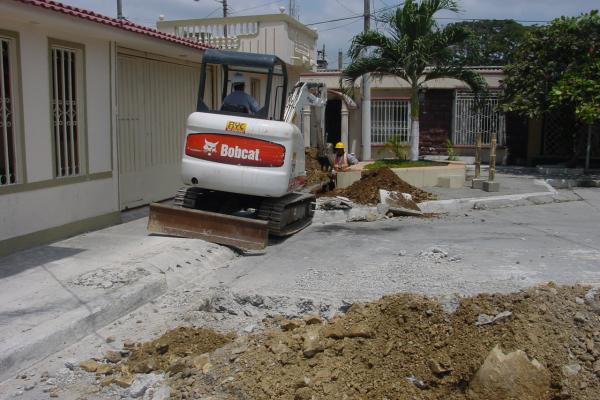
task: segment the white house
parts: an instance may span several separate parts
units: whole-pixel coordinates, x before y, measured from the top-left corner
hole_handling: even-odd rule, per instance
[[[178,20],[161,20],[157,22],[157,28],[163,32],[175,35],[179,37],[211,45],[226,50],[275,55],[285,62],[290,83],[298,82],[300,74],[313,70],[316,65],[316,49],[318,36],[317,31],[308,27],[292,17],[284,13],[282,8],[281,14],[275,14],[196,19]]]
[[[47,0],[2,0],[0,8],[0,255],[26,247],[118,222],[122,209],[170,197],[180,185],[179,164],[187,115],[195,109],[199,66],[206,45],[135,24]]]

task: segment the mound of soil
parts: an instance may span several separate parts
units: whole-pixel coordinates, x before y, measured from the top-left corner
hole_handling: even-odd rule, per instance
[[[313,148],[307,148],[305,152],[305,166],[307,177],[307,185],[310,186],[319,183],[325,182],[329,182],[330,178],[327,171],[322,171],[321,166],[317,158],[317,149]]]
[[[600,398],[600,324],[595,304],[587,303],[589,296],[588,287],[557,287],[551,284],[509,295],[485,294],[463,300],[454,314],[447,314],[439,303],[421,296],[405,294],[387,296],[375,302],[353,305],[346,314],[329,322],[323,322],[317,317],[282,322],[281,327],[247,339],[243,346],[222,348],[211,355],[212,369],[190,374],[171,375],[172,399],[201,398],[209,394],[217,399],[441,399],[447,400],[472,398],[467,395],[469,384],[489,353],[498,345],[506,352],[521,350],[530,358],[539,361],[551,380],[545,383],[536,399],[571,399],[590,400]],[[509,388],[518,382],[504,382]]]
[[[153,341],[140,344],[130,349],[130,355],[124,364],[130,372],[138,373],[136,372],[147,373],[153,371],[166,371],[170,366],[174,359],[203,354],[213,351],[232,341],[234,337],[231,335],[224,335],[209,329],[196,328],[192,327],[179,327],[166,333]]]
[[[386,167],[373,170],[363,171],[362,178],[347,188],[343,189],[337,189],[331,192],[323,194],[326,196],[334,196],[338,195],[347,197],[359,204],[377,204],[379,201],[379,189],[404,193],[408,193],[413,197],[413,201],[417,203],[436,198],[433,194],[422,190],[407,183],[400,178],[390,169]]]

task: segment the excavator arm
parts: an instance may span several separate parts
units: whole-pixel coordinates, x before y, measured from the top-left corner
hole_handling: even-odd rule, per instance
[[[316,115],[318,123],[317,130],[317,146],[319,155],[324,155],[326,150],[325,147],[325,107],[327,103],[327,91],[326,87],[323,83],[309,82],[298,82],[294,87],[287,100],[284,115],[284,122],[293,123],[302,115],[302,110],[308,106],[317,108]]]

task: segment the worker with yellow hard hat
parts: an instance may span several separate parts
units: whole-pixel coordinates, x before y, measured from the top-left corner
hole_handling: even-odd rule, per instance
[[[343,171],[350,167],[349,166],[357,163],[358,161],[353,154],[348,154],[345,150],[345,146],[343,142],[338,142],[335,146],[335,155],[334,159],[333,166],[334,171]]]
[[[343,142],[338,142],[335,146],[335,151],[333,159],[331,174],[332,182],[337,183],[337,173],[345,171],[349,169],[350,165],[355,165],[358,161],[354,154],[350,154],[345,151],[345,146]]]

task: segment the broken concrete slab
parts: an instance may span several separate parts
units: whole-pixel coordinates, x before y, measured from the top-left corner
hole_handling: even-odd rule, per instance
[[[417,204],[412,201],[412,197],[409,194],[384,190],[380,188],[379,193],[379,197],[382,204],[389,207],[386,213],[391,212],[395,216],[421,216],[422,212],[419,208]]]
[[[319,209],[324,210],[345,210],[353,208],[354,204],[351,200],[345,197],[337,196],[333,198],[323,198],[319,199],[317,205]]]

